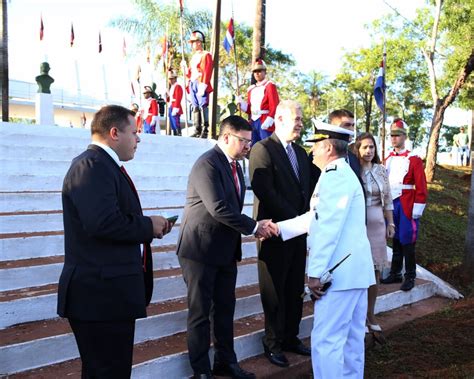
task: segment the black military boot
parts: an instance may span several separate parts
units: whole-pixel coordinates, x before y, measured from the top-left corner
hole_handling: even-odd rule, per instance
[[[191,137],[199,138],[201,136],[202,130],[201,113],[199,108],[197,107],[193,109],[192,115],[193,121],[193,125],[195,128],[195,130],[192,136]]]
[[[402,283],[402,277],[401,272],[403,264],[403,257],[402,246],[399,240],[393,239],[393,243],[391,268],[389,276],[384,279],[381,279],[380,282],[381,284]]]
[[[203,121],[204,127],[200,135],[200,138],[207,138],[208,136],[209,124],[208,107],[206,106],[201,109],[201,118]]]
[[[177,127],[177,133],[176,131],[177,135],[176,133],[177,136],[182,136],[181,128],[179,124]]]
[[[404,281],[401,286],[400,289],[404,291],[408,291],[412,289],[415,285],[416,271],[415,246],[415,245],[413,244],[402,245],[402,249],[405,261],[405,277]]]

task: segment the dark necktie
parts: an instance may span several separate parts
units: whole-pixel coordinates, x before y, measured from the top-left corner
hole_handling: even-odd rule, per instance
[[[297,160],[296,155],[293,148],[291,143],[288,143],[287,147],[286,148],[288,157],[292,166],[294,172],[298,180],[299,180],[299,169]]]
[[[120,168],[123,173],[128,181],[138,200],[139,200],[138,193],[134,184],[131,178],[128,174],[124,166],[120,166]],[[144,272],[146,272],[147,254],[149,253],[148,248],[148,244],[144,243],[143,246],[143,266]],[[140,212],[142,216],[143,214],[142,210],[140,205]]]
[[[236,161],[232,161],[231,163],[232,171],[234,182],[236,189],[237,192],[240,196],[240,185],[238,176],[237,172],[237,168]]]

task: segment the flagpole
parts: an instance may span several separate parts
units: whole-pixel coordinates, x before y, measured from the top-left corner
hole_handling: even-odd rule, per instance
[[[240,96],[240,90],[239,81],[238,66],[237,55],[236,36],[236,32],[234,15],[233,2],[232,3],[232,14],[233,28],[234,34],[233,38],[234,58],[235,62],[236,80],[236,88],[238,99]],[[238,106],[239,114],[239,116],[241,116],[241,112],[240,103]]]
[[[166,93],[168,89],[169,83],[169,72],[168,57],[169,51],[168,46],[168,34],[169,28],[167,24],[167,28],[165,38],[166,50],[166,54],[164,57],[165,79],[165,99],[167,98]],[[168,103],[166,100],[165,105],[165,113],[166,131],[166,135],[171,135],[171,131],[170,122],[168,115]]]
[[[382,123],[382,129],[381,133],[382,141],[381,147],[382,151],[382,162],[386,161],[385,160],[385,146],[386,132],[385,128],[386,114],[386,87],[387,89],[386,82],[386,69],[387,71],[386,62],[386,45],[384,40],[383,51],[383,102]]]
[[[184,49],[184,39],[183,16],[183,10],[182,1],[180,1],[180,27],[181,49],[182,57],[181,66],[183,74],[184,97],[185,105],[185,116],[184,118],[186,131],[186,135],[189,136],[188,123],[188,118],[189,114],[188,111],[188,107],[186,83],[186,74],[185,69],[186,65]]]

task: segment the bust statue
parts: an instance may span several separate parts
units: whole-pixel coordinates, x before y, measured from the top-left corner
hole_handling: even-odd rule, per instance
[[[38,85],[38,93],[45,93],[49,94],[51,93],[50,88],[51,85],[54,81],[54,79],[48,74],[50,70],[50,67],[48,62],[43,62],[40,66],[40,75],[39,75],[35,78]]]

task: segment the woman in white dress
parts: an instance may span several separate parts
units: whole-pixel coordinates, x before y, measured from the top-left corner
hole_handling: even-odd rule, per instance
[[[370,331],[380,332],[381,328],[377,323],[374,312],[378,289],[378,285],[381,271],[387,262],[386,242],[386,238],[392,238],[395,231],[395,226],[393,220],[393,205],[388,178],[385,167],[380,162],[374,137],[369,133],[362,133],[357,138],[354,147],[354,152],[359,159],[361,167],[361,175],[366,195],[367,225],[367,233],[371,248],[377,284],[368,288],[368,303],[367,326]]]

